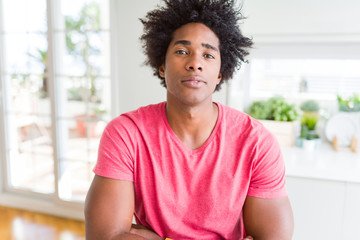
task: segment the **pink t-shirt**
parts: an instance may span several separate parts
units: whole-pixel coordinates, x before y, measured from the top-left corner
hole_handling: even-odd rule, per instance
[[[242,219],[242,208],[247,195],[262,198],[274,198],[286,196],[285,179],[284,175],[285,169],[280,148],[274,137],[256,120],[243,113],[218,103],[219,113],[216,125],[211,135],[199,149],[193,150],[186,147],[175,134],[168,123],[165,112],[166,101],[155,105],[150,105],[122,115],[116,118],[109,123],[103,134],[99,149],[98,161],[94,169],[95,174],[110,178],[135,182],[135,218],[137,223],[151,228],[162,237],[168,237],[174,239],[239,239],[245,236]]]

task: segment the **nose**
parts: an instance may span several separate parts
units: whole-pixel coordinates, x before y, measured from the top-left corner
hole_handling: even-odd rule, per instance
[[[202,71],[203,69],[202,63],[200,57],[199,57],[196,55],[192,56],[191,57],[190,55],[189,60],[186,65],[186,70],[191,71]]]

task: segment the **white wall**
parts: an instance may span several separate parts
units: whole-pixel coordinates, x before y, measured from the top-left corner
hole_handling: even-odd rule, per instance
[[[145,58],[144,54],[142,53],[141,44],[139,38],[143,32],[143,28],[139,18],[144,17],[147,11],[155,7],[158,2],[157,0],[136,1],[128,0],[116,1],[116,10],[114,11],[116,15],[116,32],[117,32],[115,45],[116,53],[118,60],[118,65],[112,67],[116,70],[115,80],[117,84],[113,94],[118,94],[117,99],[120,105],[117,114],[135,109],[140,106],[156,103],[165,100],[166,93],[164,88],[160,85],[160,80],[153,76],[150,67],[143,65]]]
[[[248,17],[244,26],[244,31],[256,37],[267,35],[277,36],[292,35],[325,35],[329,38],[339,35],[349,35],[360,34],[360,1],[356,0],[344,0],[340,1],[336,0],[274,0],[270,1],[266,0],[244,0],[244,16]]]
[[[112,11],[116,16],[116,31],[118,32],[114,40],[113,44],[116,50],[116,56],[119,64],[115,67],[115,76],[116,86],[112,93],[118,95],[114,98],[120,103],[114,114],[117,114],[132,110],[144,105],[155,103],[166,100],[166,89],[160,85],[160,80],[154,76],[149,66],[144,66],[145,56],[142,51],[141,44],[139,38],[143,32],[143,27],[139,19],[144,17],[148,11],[153,9],[162,2],[158,0],[144,0],[140,1],[124,0],[114,2],[116,9]],[[226,103],[226,86],[223,86],[220,92],[214,93],[214,100],[219,102]]]

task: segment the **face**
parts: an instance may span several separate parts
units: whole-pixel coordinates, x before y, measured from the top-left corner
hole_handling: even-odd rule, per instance
[[[203,24],[199,23],[188,23],[174,31],[173,38],[168,47],[165,59],[165,63],[159,69],[160,76],[165,78],[167,89],[167,101],[176,101],[183,104],[190,105],[194,105],[212,101],[212,94],[221,80],[220,65],[221,67],[221,59],[219,47],[219,39],[213,31]]]

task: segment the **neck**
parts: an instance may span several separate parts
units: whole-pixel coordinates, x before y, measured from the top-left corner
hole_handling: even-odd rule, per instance
[[[196,149],[202,146],[210,136],[216,124],[218,116],[218,108],[216,104],[211,102],[208,104],[204,104],[200,106],[188,106],[172,104],[171,102],[167,102],[166,109],[166,114],[169,124],[177,136],[185,145],[191,149]]]

